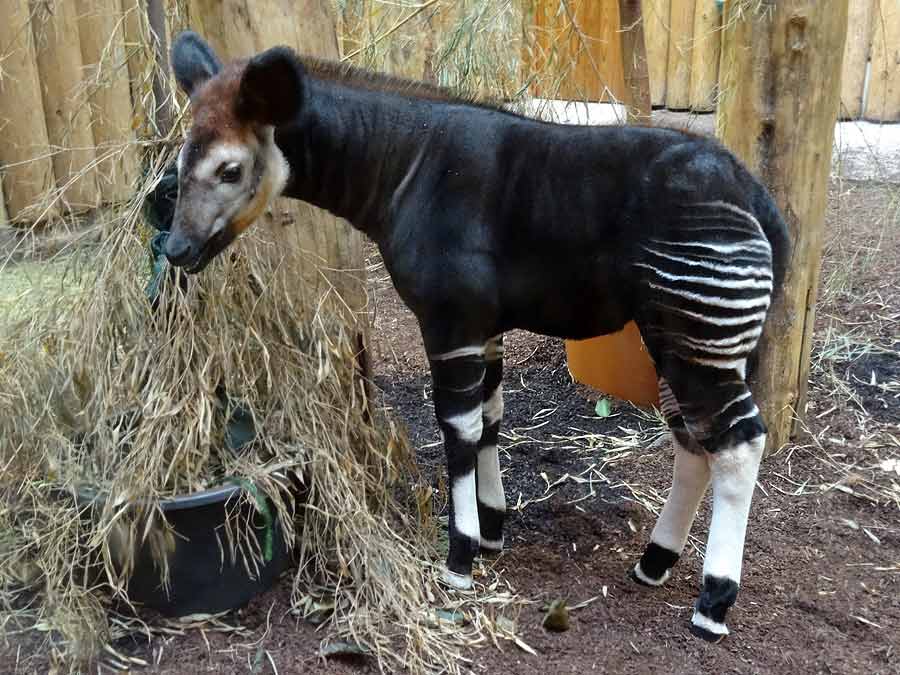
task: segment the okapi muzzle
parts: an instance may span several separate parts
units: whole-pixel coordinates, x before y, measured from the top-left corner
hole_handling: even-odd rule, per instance
[[[178,156],[179,192],[172,226],[165,250],[169,262],[191,274],[200,272],[262,214],[272,199],[281,193],[289,177],[289,166],[274,141],[274,127],[296,116],[300,103],[302,73],[295,61],[280,48],[271,49],[249,60],[238,61],[223,67],[209,45],[193,32],[180,34],[172,49],[173,69],[180,86],[190,98],[194,123]],[[269,103],[277,90],[279,104]]]

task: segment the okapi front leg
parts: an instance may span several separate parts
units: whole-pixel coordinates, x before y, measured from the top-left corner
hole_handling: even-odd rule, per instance
[[[483,432],[483,386],[485,375],[484,346],[458,348],[429,356],[433,380],[435,409],[445,446],[450,490],[449,548],[445,581],[450,585],[463,590],[472,586],[472,563],[480,548],[479,510],[477,502],[476,469],[479,445]]]
[[[502,373],[503,369],[503,335],[498,335],[487,342],[485,353],[485,374],[483,392],[484,399],[483,412],[483,431],[479,445],[477,465],[477,493],[481,540],[480,544],[483,552],[490,554],[501,552],[503,545],[503,525],[506,513],[506,504],[499,462],[498,443],[499,431],[503,415]]]

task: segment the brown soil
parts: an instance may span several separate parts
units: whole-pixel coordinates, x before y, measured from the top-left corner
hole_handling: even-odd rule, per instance
[[[828,216],[829,236],[823,273],[823,300],[818,315],[808,434],[795,446],[765,460],[748,530],[742,591],[728,621],[733,635],[717,646],[694,639],[687,630],[702,562],[698,554],[688,550],[666,587],[652,591],[633,584],[626,575],[647,540],[655,518],[620,483],[638,484],[663,495],[670,485],[671,447],[643,450],[604,470],[610,481],[592,498],[569,504],[585,493],[584,486],[564,483],[551,498],[510,513],[506,551],[495,563],[518,594],[534,602],[519,615],[519,636],[540,655],[529,655],[510,642],[471,650],[472,672],[526,674],[605,672],[652,673],[900,673],[900,521],[897,504],[863,498],[858,486],[879,449],[900,437],[900,389],[882,386],[899,380],[900,244],[894,219],[885,229],[882,219],[898,194],[895,188],[873,185],[834,185]],[[535,442],[513,446],[502,458],[507,496],[511,502],[544,496],[547,479],[579,473],[598,460],[588,453],[559,450],[544,441],[578,430],[606,434],[646,424],[628,405],[614,405],[612,417],[600,419],[593,412],[597,394],[570,382],[561,341],[519,332],[507,336],[505,428],[528,427],[537,412],[557,408],[545,425],[528,433]],[[289,613],[290,582],[286,580],[228,619],[248,631],[240,636],[197,631],[116,648],[155,663],[146,672],[170,675],[193,672],[259,672],[298,673],[375,673],[378,667],[365,660],[321,660],[316,656],[322,634]],[[374,303],[373,347],[376,379],[385,403],[407,424],[423,472],[440,492],[443,460],[430,400],[430,382],[416,324],[395,293],[382,267],[369,276]],[[541,627],[541,603],[565,596],[572,605],[599,596],[573,614],[570,631],[552,634]],[[834,333],[852,334],[876,350],[825,359]],[[708,502],[702,509],[693,533],[703,538],[709,518]],[[856,397],[835,400],[835,382],[843,382]],[[870,260],[848,264],[849,253],[874,250]],[[853,285],[840,282],[852,270]]]

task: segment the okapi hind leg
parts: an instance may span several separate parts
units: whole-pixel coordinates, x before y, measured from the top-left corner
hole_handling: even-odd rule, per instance
[[[725,437],[711,446],[709,459],[713,490],[713,511],[703,569],[703,585],[691,622],[691,630],[696,636],[717,643],[729,633],[725,621],[726,613],[735,603],[740,585],[745,538],[752,498],[766,441],[765,427],[758,416],[752,420],[743,420]]]
[[[631,573],[633,579],[640,584],[652,587],[662,586],[669,578],[672,569],[682,553],[699,506],[710,481],[710,469],[704,449],[698,445],[685,426],[680,408],[665,379],[660,377],[659,384],[661,409],[671,430],[675,452],[672,488],[651,534],[649,542],[641,558],[635,565]]]
[[[503,398],[502,383],[503,361],[503,338],[502,334],[487,341],[485,353],[485,374],[483,392],[483,430],[478,450],[477,471],[477,488],[478,510],[481,537],[480,544],[482,553],[490,555],[501,552],[503,547],[503,525],[506,513],[506,504],[500,469],[498,447],[499,431],[503,415]]]
[[[435,411],[444,442],[450,491],[448,536],[449,548],[444,580],[448,585],[460,589],[471,588],[473,561],[480,549],[480,531],[476,476],[479,446],[483,433],[483,387],[485,376],[484,344],[468,345],[440,351],[433,350],[426,339],[433,382]]]
[[[713,495],[712,515],[703,567],[702,586],[691,621],[691,633],[708,641],[718,642],[729,633],[725,620],[728,610],[735,604],[741,579],[744,545],[751,503],[766,439],[766,427],[744,379],[744,365],[731,369],[684,364],[666,376],[679,402],[687,428],[705,451],[705,458],[708,463]]]

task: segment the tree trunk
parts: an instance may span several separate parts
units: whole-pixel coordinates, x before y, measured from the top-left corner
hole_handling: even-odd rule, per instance
[[[66,0],[54,0],[50,2],[32,2],[32,25],[49,141],[54,148],[53,163],[55,176],[63,201],[72,209],[77,211],[95,207],[99,200],[95,171],[93,165],[95,158],[90,111],[82,81],[83,69],[76,12],[73,4]]]
[[[8,215],[14,222],[38,217],[41,213],[28,209],[41,200],[54,183],[53,172],[32,32],[29,23],[29,0],[12,0],[5,3],[0,21],[0,72],[0,165],[3,169]]]
[[[190,25],[211,44],[223,61],[252,55],[276,45],[287,45],[301,54],[338,59],[338,43],[335,17],[330,4],[324,0],[190,0]],[[333,290],[339,293],[350,313],[347,318],[357,320],[361,331],[365,331],[366,321],[358,321],[366,303],[363,251],[363,236],[346,222],[303,202],[281,198],[277,200],[265,219],[279,246],[304,252],[302,269],[288,272],[298,275],[297,292],[317,297]],[[256,254],[271,255],[261,248]]]
[[[122,23],[122,5],[120,0],[75,0],[78,16],[79,35],[92,116],[92,128],[98,161],[97,170],[102,201],[109,203],[124,201],[132,195],[134,183],[138,174],[138,157],[133,130],[133,112],[128,75],[124,33]]]
[[[619,0],[619,13],[621,28],[621,42],[624,84],[627,95],[628,122],[649,125],[651,113],[650,86],[647,55],[640,0]]]
[[[795,415],[802,420],[805,414],[810,352],[820,271],[824,220],[835,124],[839,105],[841,64],[847,27],[847,0],[824,3],[817,0],[762,0],[752,12],[731,0],[726,5],[717,128],[720,138],[768,185],[788,225],[792,251],[784,285],[772,308],[760,346],[760,363],[750,383],[769,428],[768,448],[777,449],[790,438]]]

